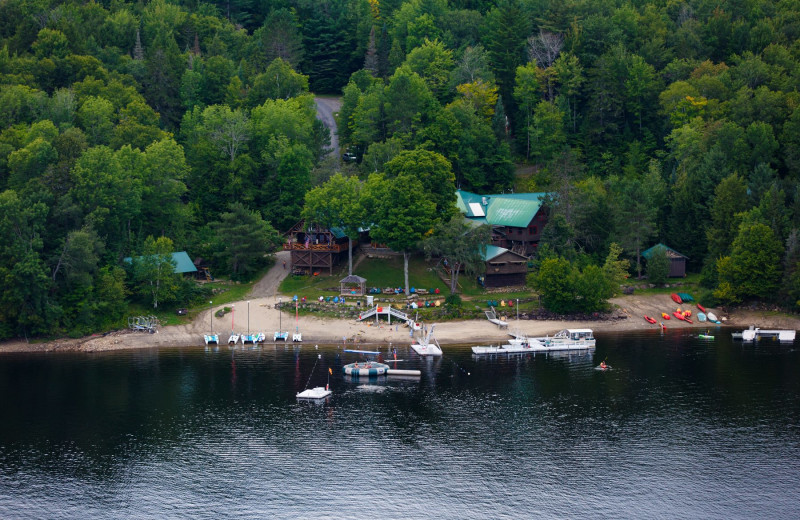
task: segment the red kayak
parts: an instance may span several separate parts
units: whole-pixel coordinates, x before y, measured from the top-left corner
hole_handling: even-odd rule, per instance
[[[671,296],[672,300],[679,304],[683,302],[682,301],[681,297],[676,294],[678,293],[673,293],[669,296]]]
[[[681,320],[685,320],[686,318],[680,313],[676,311],[675,311],[672,313],[677,319]]]
[[[661,312],[663,313],[661,314],[664,319],[669,320],[671,319],[669,315],[666,313]]]
[[[702,312],[707,314],[707,312],[705,308],[700,304],[696,304],[698,309]]]
[[[688,323],[692,324],[693,322],[689,317],[685,317],[684,320],[685,321]]]
[[[650,323],[653,324],[657,323],[655,322],[657,321],[653,318],[646,315],[644,315],[644,319]]]

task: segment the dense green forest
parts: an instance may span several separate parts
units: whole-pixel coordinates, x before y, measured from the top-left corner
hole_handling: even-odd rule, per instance
[[[420,249],[419,240],[450,218],[455,187],[483,193],[515,189],[551,192],[550,216],[536,262],[546,272],[589,274],[612,261],[618,243],[634,277],[640,274],[639,252],[659,241],[683,253],[720,303],[736,303],[756,299],[800,308],[800,0],[613,0],[354,0],[83,2],[51,0],[4,0],[0,10],[0,337],[91,332],[120,323],[129,303],[184,302],[203,297],[201,288],[174,278],[156,259],[179,249],[212,260],[217,271],[245,279],[258,269],[285,231],[303,215],[352,229],[368,219],[378,238],[407,253]],[[343,164],[329,152],[330,134],[317,118],[313,94],[342,94],[338,139],[359,161]],[[325,202],[331,193],[359,209],[349,212]],[[414,213],[391,209],[412,206]]]

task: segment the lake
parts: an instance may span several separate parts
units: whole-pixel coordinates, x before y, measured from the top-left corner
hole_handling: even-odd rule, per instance
[[[331,346],[268,345],[256,350],[207,349],[202,347],[81,354],[0,354],[0,518],[481,518],[800,518],[800,349],[770,341],[750,345],[730,340],[730,330],[716,328],[716,340],[701,340],[688,331],[599,334],[595,352],[477,359],[466,346],[445,346],[442,359],[422,360],[405,345],[398,347],[398,368],[421,369],[421,377],[353,381],[342,374],[341,367],[359,358]],[[333,395],[325,402],[297,402],[296,391],[328,383],[328,368]],[[613,369],[604,372],[594,369],[604,359]]]

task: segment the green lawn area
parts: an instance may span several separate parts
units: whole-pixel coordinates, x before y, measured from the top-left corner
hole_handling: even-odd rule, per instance
[[[294,295],[310,297],[339,295],[339,281],[348,274],[348,263],[344,262],[340,265],[335,267],[332,276],[323,271],[317,276],[288,276],[281,284],[279,289],[282,294],[290,296]],[[367,287],[404,287],[403,262],[402,256],[396,255],[385,255],[389,258],[364,258],[354,270],[354,274],[366,278]],[[434,289],[438,288],[443,295],[447,293],[447,286],[432,270],[433,263],[429,264],[421,255],[412,255],[409,260],[409,286],[415,288]]]
[[[315,298],[319,296],[334,296],[339,294],[339,281],[347,275],[347,262],[334,268],[334,274],[330,276],[324,272],[317,276],[288,276],[281,284],[279,289],[281,293],[290,297],[296,294],[300,297]],[[385,255],[389,258],[364,258],[354,270],[354,274],[366,278],[367,287],[378,287],[382,289],[388,287],[404,287],[403,268],[403,257],[399,255]],[[409,257],[409,286],[429,290],[438,288],[442,296],[449,295],[449,286],[433,271],[436,261],[427,262],[422,254]],[[459,277],[459,294],[464,298],[483,306],[488,299],[498,300],[503,299],[529,299],[534,294],[530,291],[497,293],[489,294],[477,284],[475,278],[462,273]]]
[[[255,282],[260,279],[267,270],[263,270],[258,276],[254,277],[254,281],[246,283],[237,283],[226,280],[217,279],[216,281],[205,283],[204,287],[217,292],[203,302],[192,306],[179,303],[175,303],[167,305],[160,305],[158,309],[154,309],[150,306],[144,306],[140,304],[130,304],[128,312],[128,316],[147,315],[153,315],[157,316],[162,326],[184,324],[189,323],[200,312],[206,310],[210,307],[209,301],[213,301],[213,306],[216,306],[245,299]],[[188,314],[179,317],[176,310],[188,306]]]

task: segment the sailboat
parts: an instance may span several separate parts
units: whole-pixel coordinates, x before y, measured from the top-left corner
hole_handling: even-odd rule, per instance
[[[299,331],[299,324],[298,305],[298,301],[296,295],[295,297],[296,322],[296,330],[294,334],[293,332],[292,341],[295,342],[302,342],[302,335]]]
[[[442,349],[433,334],[436,324],[432,324],[426,336],[411,344],[411,348],[418,354],[422,356],[442,356]]]
[[[229,337],[228,345],[235,345],[239,342],[240,335],[235,333],[234,330],[234,318],[235,306],[232,306],[231,310],[232,318],[232,323],[231,334]]]
[[[288,331],[282,331],[282,316],[280,308],[280,299],[279,304],[275,306],[278,311],[279,315],[279,330],[274,333],[273,340],[276,341],[280,340],[282,341],[286,341],[288,337]]]
[[[210,334],[204,334],[204,341],[206,345],[212,344],[215,345],[219,345],[219,340],[218,335],[213,333],[213,307],[210,307]],[[210,305],[213,303],[209,301]]]

